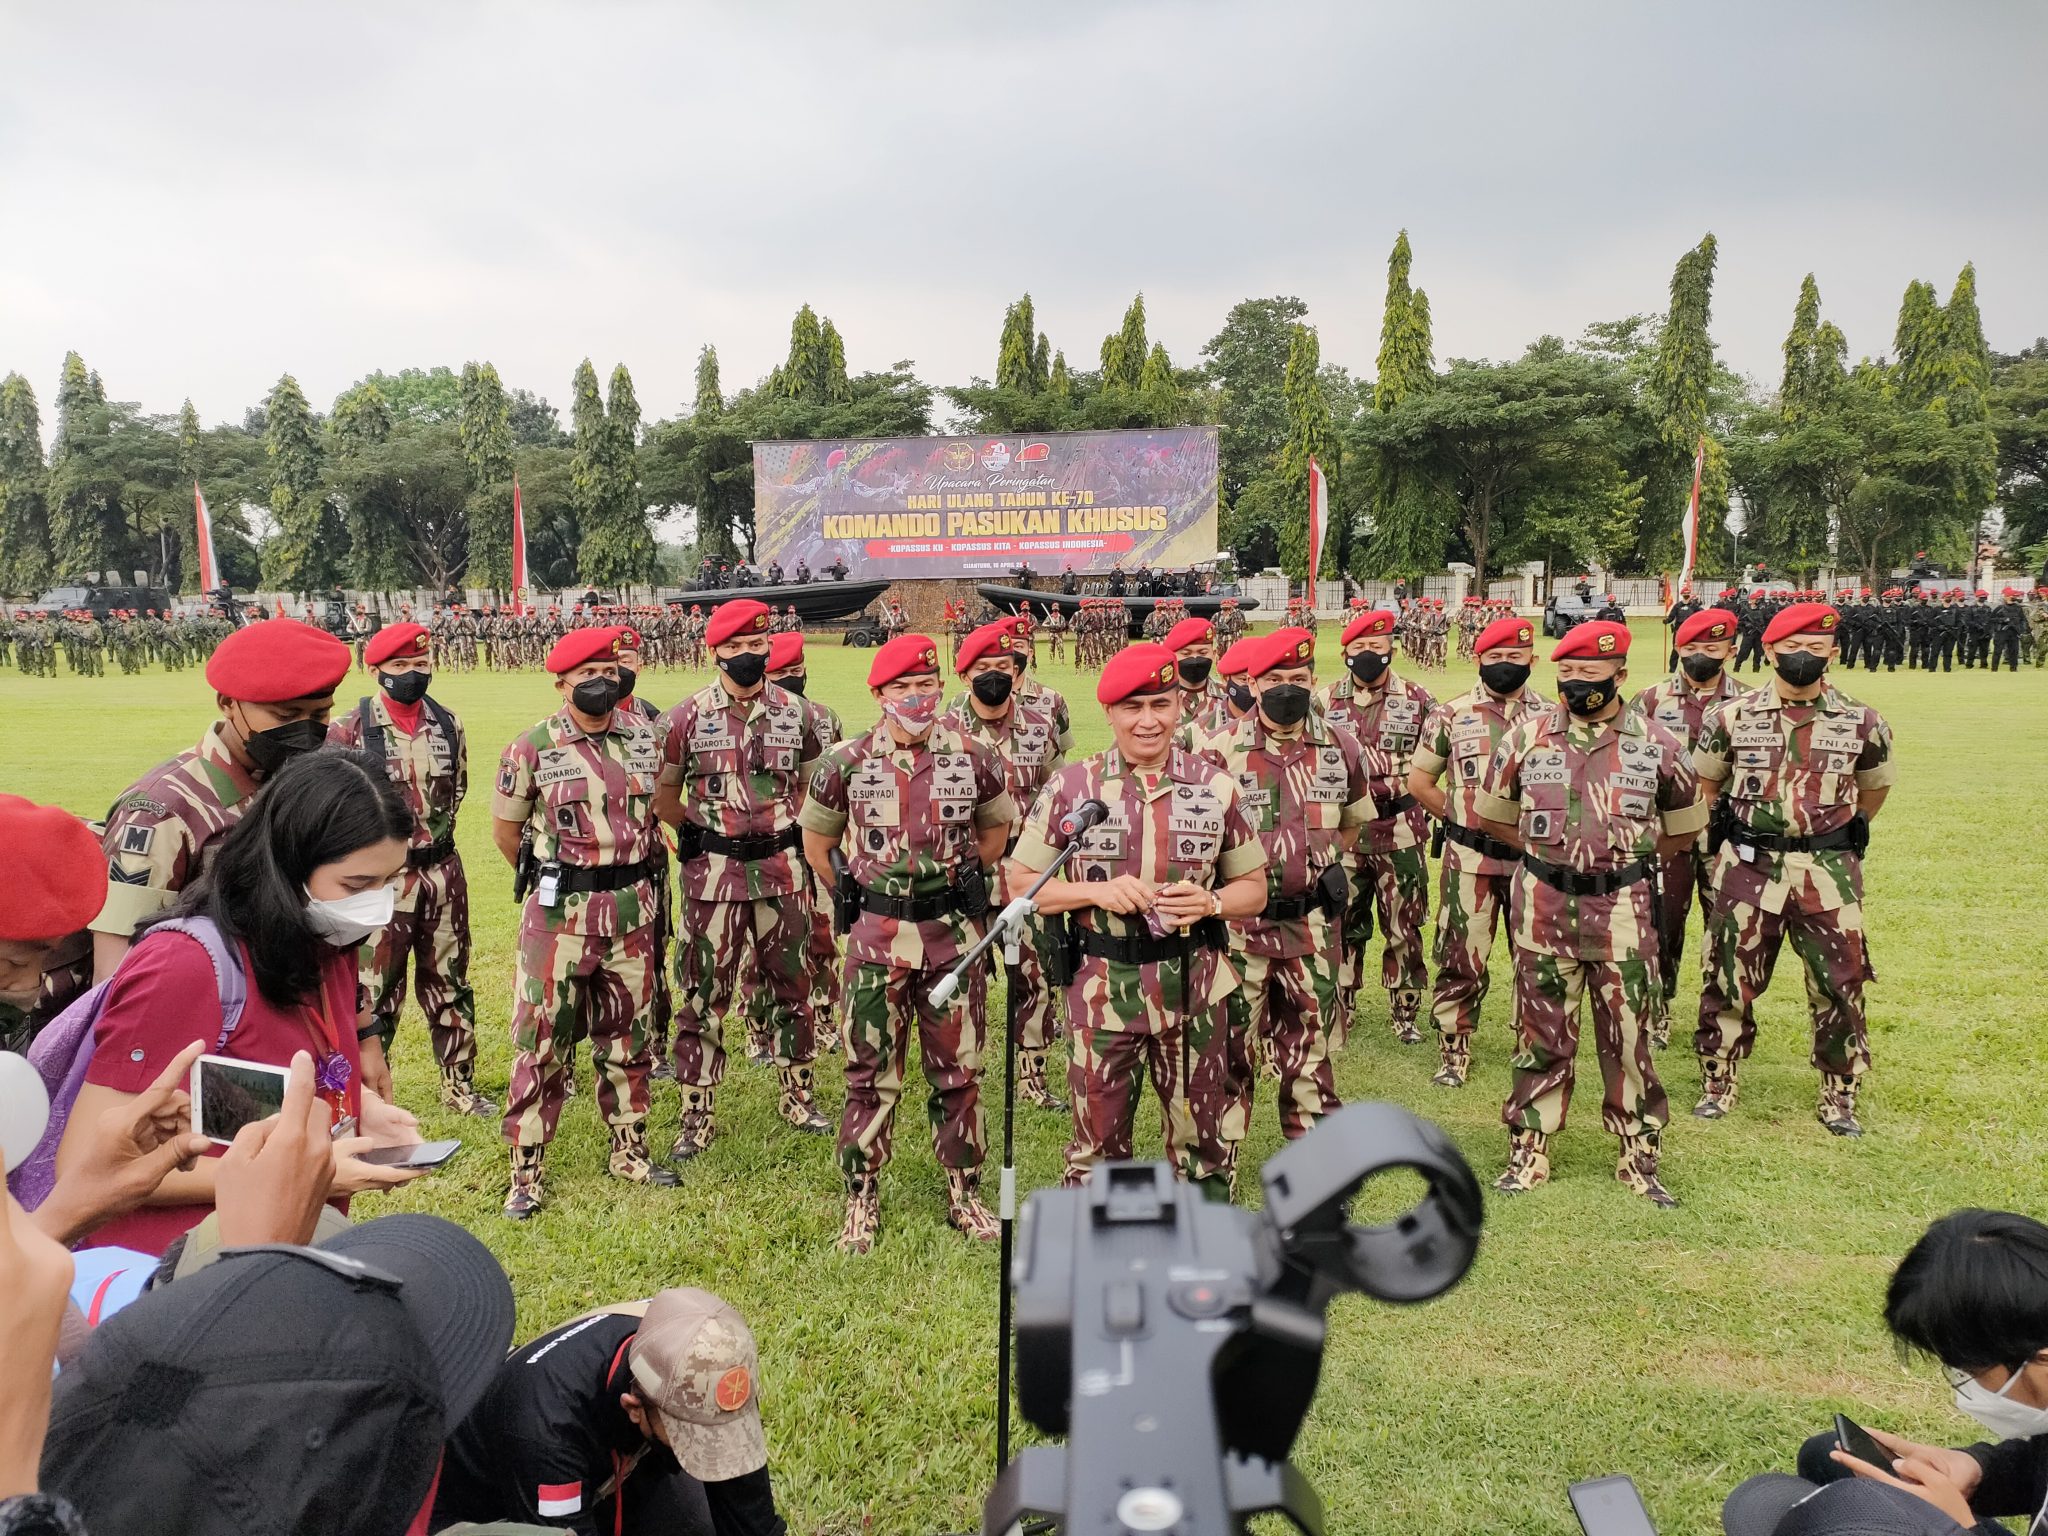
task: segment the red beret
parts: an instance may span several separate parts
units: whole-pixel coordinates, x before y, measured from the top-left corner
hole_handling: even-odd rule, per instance
[[[0,794],[0,845],[11,850],[7,903],[0,903],[0,941],[38,942],[64,937],[83,929],[98,913],[107,897],[107,867],[99,840],[80,818],[55,806],[39,806],[19,796]]]
[[[868,686],[878,688],[903,677],[938,672],[938,652],[935,642],[927,635],[906,633],[895,637],[879,648],[867,678]]]
[[[331,634],[292,618],[276,618],[234,630],[215,650],[205,669],[206,682],[218,693],[235,700],[253,703],[272,703],[332,693],[352,665],[349,648]]]
[[[641,637],[637,628],[631,625],[621,625],[616,627],[620,650],[639,652],[642,648]]]
[[[393,658],[412,659],[430,655],[430,634],[425,626],[412,622],[391,624],[379,630],[365,645],[364,660],[367,665],[375,666]]]
[[[1576,658],[1604,659],[1625,657],[1630,645],[1631,635],[1627,625],[1611,621],[1595,620],[1582,623],[1569,630],[1551,653],[1551,661]]]
[[[588,662],[615,660],[620,648],[618,631],[612,627],[588,627],[571,630],[553,645],[545,660],[545,670],[558,676]]]
[[[1825,603],[1808,602],[1790,606],[1776,616],[1764,632],[1763,643],[1768,645],[1796,635],[1815,633],[1833,636],[1839,625],[1840,617],[1836,609]]]
[[[1209,619],[1197,617],[1190,617],[1178,621],[1166,634],[1163,642],[1168,649],[1176,652],[1188,646],[1211,642],[1213,638],[1213,625]]]
[[[1533,642],[1533,627],[1531,621],[1512,614],[1495,620],[1482,630],[1475,641],[1474,655],[1496,648],[1531,646]]]
[[[1299,627],[1282,627],[1253,643],[1246,669],[1248,677],[1258,677],[1278,668],[1313,665],[1314,639],[1312,633]]]
[[[1341,635],[1341,643],[1346,645],[1361,637],[1393,634],[1396,623],[1396,616],[1388,610],[1373,610],[1357,615],[1347,624]]]
[[[1243,676],[1247,669],[1249,656],[1254,644],[1254,637],[1247,636],[1236,641],[1226,648],[1218,659],[1214,669],[1219,677]]]
[[[772,639],[767,662],[767,671],[774,672],[797,666],[804,663],[804,638],[801,632],[789,631],[775,635]]]
[[[1703,609],[1687,618],[1677,629],[1673,644],[1682,645],[1699,641],[1715,641],[1733,638],[1740,622],[1735,614],[1725,608],[1714,607]]]
[[[954,664],[956,673],[964,675],[970,666],[982,657],[1000,653],[1007,655],[1013,631],[1010,621],[1000,621],[976,628],[963,639],[957,651]]]
[[[1113,656],[1104,668],[1095,693],[1100,704],[1109,705],[1137,696],[1161,693],[1177,687],[1177,665],[1173,651],[1161,644],[1141,643],[1127,647]]]
[[[772,611],[765,603],[750,599],[734,599],[722,603],[713,609],[708,619],[704,639],[706,646],[715,646],[742,635],[768,632]]]

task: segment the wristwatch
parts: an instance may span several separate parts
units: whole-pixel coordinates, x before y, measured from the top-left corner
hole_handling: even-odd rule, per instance
[[[1208,915],[1213,918],[1220,917],[1223,904],[1219,893],[1212,888],[1208,893],[1211,898],[1211,907]]]

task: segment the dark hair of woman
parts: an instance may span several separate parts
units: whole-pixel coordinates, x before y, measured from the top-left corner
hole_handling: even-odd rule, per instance
[[[274,1005],[287,1008],[313,997],[320,984],[320,970],[333,947],[307,923],[305,911],[307,881],[315,870],[387,839],[407,840],[413,824],[409,810],[378,764],[358,752],[323,751],[298,757],[264,785],[243,817],[228,833],[204,873],[184,891],[169,915],[210,917],[224,933],[247,944],[257,988]]]
[[[1934,1222],[1906,1254],[1891,1278],[1884,1312],[1889,1329],[1904,1346],[1933,1356],[1946,1366],[1978,1373],[1997,1365],[2014,1369],[2048,1346],[2048,1226],[2023,1214],[1964,1208]]]

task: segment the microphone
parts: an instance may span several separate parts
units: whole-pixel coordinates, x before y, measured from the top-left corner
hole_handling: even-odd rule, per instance
[[[1090,798],[1082,802],[1058,822],[1058,830],[1062,836],[1072,838],[1103,822],[1108,817],[1108,807],[1101,799]]]

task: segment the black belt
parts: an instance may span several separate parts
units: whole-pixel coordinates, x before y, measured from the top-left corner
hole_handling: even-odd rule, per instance
[[[950,891],[937,896],[921,898],[904,898],[890,897],[865,886],[859,889],[860,907],[866,912],[900,921],[932,921],[947,917],[956,911],[956,896]]]
[[[1115,935],[1084,927],[1078,929],[1079,946],[1085,954],[1127,964],[1154,964],[1180,959],[1184,945],[1197,949],[1222,950],[1228,941],[1225,926],[1220,919],[1211,917],[1197,921],[1187,932],[1185,939],[1178,935],[1155,938],[1149,932],[1127,937]]]
[[[1580,897],[1605,896],[1644,879],[1652,873],[1652,859],[1645,857],[1619,869],[1598,873],[1582,873],[1546,863],[1525,852],[1521,860],[1523,867],[1544,883],[1569,895]]]
[[[1418,802],[1412,794],[1402,793],[1385,804],[1382,814],[1373,820],[1381,822],[1388,821],[1401,814],[1416,807]]]
[[[1260,917],[1273,921],[1289,921],[1304,918],[1312,911],[1319,909],[1320,903],[1314,894],[1294,897],[1269,897]]]
[[[690,826],[685,834],[690,851],[687,856],[694,857],[697,852],[715,853],[747,862],[763,860],[799,846],[802,840],[801,828],[793,824],[777,833],[755,834],[729,838],[707,829]]]
[[[1809,836],[1791,836],[1758,831],[1739,821],[1731,820],[1727,828],[1727,835],[1730,840],[1772,853],[1809,853],[1845,848],[1861,851],[1862,841],[1854,821],[1831,832]]]
[[[591,867],[550,864],[542,866],[542,877],[555,876],[557,891],[566,893],[614,891],[632,886],[650,878],[653,860],[643,860],[628,864],[614,864]]]
[[[1515,862],[1522,857],[1521,851],[1478,830],[1446,820],[1440,824],[1445,838],[1489,858],[1506,862]]]
[[[453,836],[438,840],[426,848],[410,848],[407,855],[407,867],[415,872],[434,867],[456,854],[456,847]]]

